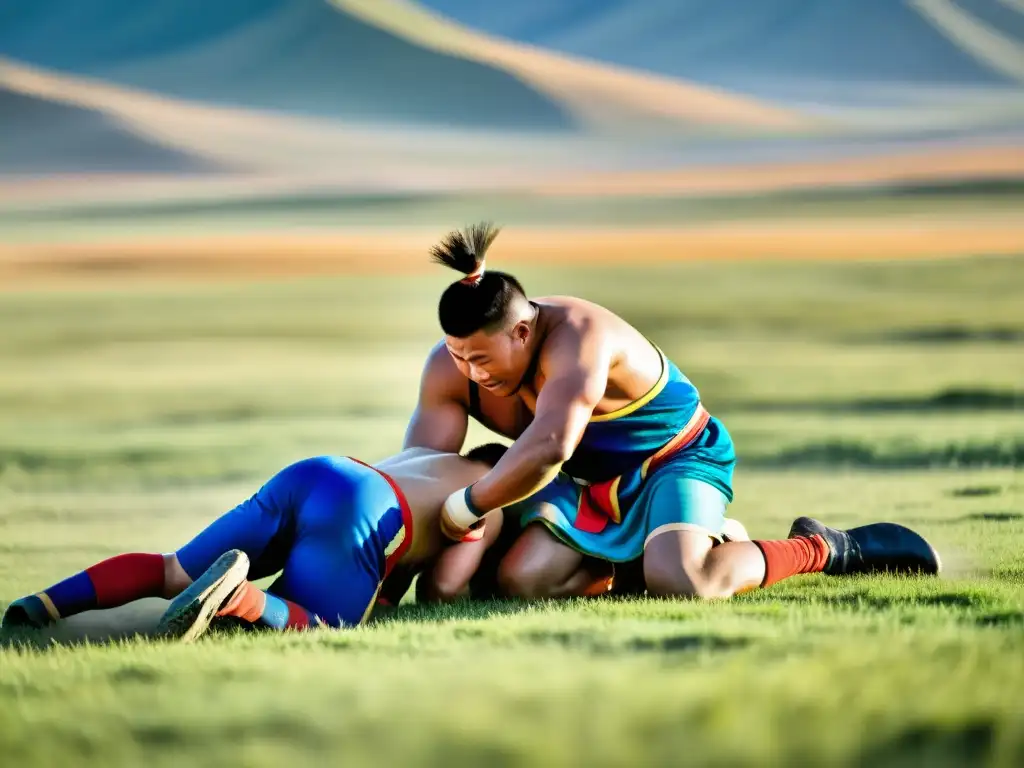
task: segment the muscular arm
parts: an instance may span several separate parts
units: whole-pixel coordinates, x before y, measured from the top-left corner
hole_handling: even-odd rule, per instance
[[[470,491],[472,505],[485,512],[498,509],[528,496],[547,485],[557,474],[561,466],[572,454],[579,442],[594,410],[606,391],[611,359],[610,351],[598,334],[568,328],[548,338],[540,362],[545,381],[537,397],[534,420],[498,462]]]
[[[457,370],[458,379],[454,381],[447,367],[451,364],[446,351],[440,344],[430,354],[422,372],[418,401],[405,433],[403,449],[419,447],[455,453],[460,452],[468,431],[468,415],[465,405],[456,397],[453,383],[465,383]]]
[[[454,600],[468,593],[470,583],[480,565],[485,553],[496,541],[501,531],[503,522],[501,513],[496,513],[488,517],[481,537],[475,540],[456,543],[444,549],[431,566],[421,573],[417,585],[417,601],[429,602]]]

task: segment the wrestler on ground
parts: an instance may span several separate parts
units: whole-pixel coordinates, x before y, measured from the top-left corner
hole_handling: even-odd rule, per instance
[[[280,630],[324,624],[334,627],[359,625],[368,617],[386,578],[397,577],[399,599],[417,570],[450,544],[439,529],[438,518],[443,501],[451,492],[481,478],[506,449],[499,444],[484,444],[464,455],[420,449],[408,450],[370,466],[350,457],[322,456],[299,461],[278,472],[251,497],[215,521],[177,551],[169,554],[131,553],[111,557],[36,594],[15,600],[4,613],[3,627],[40,627],[83,611],[116,607],[145,597],[175,598],[161,620],[157,633],[190,640],[200,635],[216,616],[232,617],[250,625]],[[281,573],[268,591],[259,590],[248,579],[259,579]],[[474,551],[481,552],[501,527],[497,518],[493,536],[482,530]]]
[[[853,536],[805,519],[794,523],[789,540],[723,541],[725,511],[733,496],[734,446],[724,424],[705,410],[696,387],[660,349],[626,321],[602,306],[571,296],[529,298],[515,276],[485,268],[485,253],[500,230],[483,224],[449,234],[432,252],[433,259],[466,275],[443,291],[438,310],[444,337],[430,353],[422,372],[418,402],[406,432],[405,445],[457,452],[465,439],[469,417],[515,441],[488,474],[448,497],[440,520],[447,535],[456,540],[494,511],[504,510],[504,525],[523,529],[497,567],[496,579],[502,594],[530,597],[582,595],[611,587],[601,579],[600,562],[625,563],[641,559],[645,589],[655,595],[725,597],[800,573],[878,570],[939,570],[937,555],[920,536],[901,526],[881,524]],[[457,545],[429,574],[436,595],[457,594],[468,583],[471,570],[459,567],[458,552],[474,552],[472,545]]]

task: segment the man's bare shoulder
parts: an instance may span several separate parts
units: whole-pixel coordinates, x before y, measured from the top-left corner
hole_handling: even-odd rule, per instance
[[[558,350],[579,343],[584,340],[588,342],[610,337],[627,323],[609,310],[595,303],[573,297],[555,296],[535,300],[547,316],[547,324],[544,348],[552,350]]]
[[[639,344],[649,347],[644,341],[644,337],[628,322],[610,310],[596,303],[575,297],[553,296],[535,300],[548,316],[549,322],[539,361],[540,374],[545,377],[555,369],[562,369],[573,361],[594,361],[607,359],[609,369],[616,366],[628,355],[631,348]]]
[[[425,365],[425,369],[429,371],[439,366],[439,364],[445,360],[450,360],[450,354],[448,353],[444,339],[440,339],[433,346],[427,356]]]
[[[442,338],[431,350],[424,365],[422,375],[423,382],[429,384],[432,389],[453,392],[457,392],[464,388],[464,378],[452,359]]]
[[[609,309],[595,302],[578,297],[565,295],[554,295],[534,298],[531,300],[540,306],[545,307],[571,315],[603,314],[614,315]]]

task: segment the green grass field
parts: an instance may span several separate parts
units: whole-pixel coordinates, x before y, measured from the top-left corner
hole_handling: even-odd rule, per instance
[[[841,526],[885,518],[915,526],[939,547],[947,572],[939,579],[801,577],[726,602],[636,601],[464,604],[440,610],[411,605],[363,629],[288,636],[212,636],[191,647],[135,638],[159,615],[162,600],[80,617],[28,646],[0,648],[0,753],[10,766],[351,765],[1022,765],[1024,758],[1024,269],[1019,259],[976,259],[911,263],[666,265],[636,270],[522,270],[531,293],[575,293],[616,309],[659,342],[701,389],[706,405],[732,430],[740,456],[732,514],[756,537],[783,537],[793,516],[809,513]],[[347,277],[245,285],[135,285],[105,290],[0,292],[0,602],[8,602],[120,550],[171,550],[289,461],[327,451],[374,460],[397,450],[414,400],[422,357],[437,337],[434,302],[448,275],[423,278]]]

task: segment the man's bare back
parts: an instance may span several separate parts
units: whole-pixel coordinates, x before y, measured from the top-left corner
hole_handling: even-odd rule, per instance
[[[373,466],[392,478],[406,497],[413,519],[413,542],[400,562],[407,566],[423,562],[436,556],[450,541],[445,538],[437,521],[444,501],[456,489],[477,481],[486,474],[487,466],[454,453],[443,452],[425,448],[411,448],[377,462]]]

